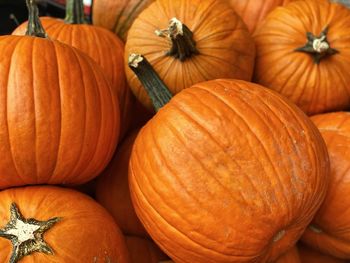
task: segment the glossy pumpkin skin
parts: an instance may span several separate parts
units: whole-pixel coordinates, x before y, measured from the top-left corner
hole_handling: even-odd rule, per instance
[[[257,26],[266,16],[270,12],[275,8],[279,6],[283,6],[294,0],[267,0],[263,1],[249,0],[241,1],[243,0],[227,0],[234,9],[241,17],[246,24],[250,32],[254,32],[254,31]]]
[[[301,263],[298,250],[296,246],[295,246],[287,252],[278,259],[275,263]]]
[[[123,232],[128,235],[132,235],[144,237],[148,237],[148,234],[137,217],[134,209],[131,200],[128,182],[128,166],[132,148],[135,139],[138,133],[138,130],[134,130],[122,141],[108,166],[97,179],[96,191],[95,195],[98,202],[105,207],[114,218]]]
[[[149,109],[153,109],[150,100],[142,85],[134,74],[127,66],[129,54],[136,53],[144,55],[172,93],[176,94],[183,89],[202,81],[220,78],[229,78],[251,80],[254,63],[255,49],[253,41],[243,22],[226,1],[208,0],[181,0],[177,1],[167,0],[158,0],[143,11],[135,21],[129,31],[125,49],[125,58],[127,79],[130,87],[138,100]],[[169,22],[174,16],[191,30],[199,53],[182,62],[178,58],[164,54],[169,50],[171,45],[169,40],[156,35],[154,30],[167,28]]]
[[[348,62],[350,58],[350,42],[348,30],[350,26],[350,10],[344,6],[327,1],[310,0],[306,1],[296,1],[284,7],[279,7],[271,12],[256,30],[254,35],[257,51],[256,64],[254,78],[256,82],[273,89],[287,97],[299,106],[308,114],[313,115],[319,113],[347,109],[350,105],[350,89],[348,84],[350,80],[350,74],[348,70]],[[327,39],[331,47],[339,51],[337,54],[323,58],[317,65],[310,54],[295,51],[295,49],[304,46],[307,40],[306,33],[310,32],[317,36],[328,26],[328,30]]]
[[[0,188],[31,184],[82,184],[97,176],[105,167],[110,160],[116,147],[119,131],[119,118],[118,98],[107,80],[100,67],[91,59],[81,52],[57,41],[27,36],[2,36],[0,40],[1,59],[0,66],[0,134]]]
[[[151,119],[140,131],[134,144],[129,167],[129,181],[132,200],[138,216],[153,240],[176,262],[207,263],[250,262],[267,262],[275,260],[294,245],[312,219],[324,198],[328,183],[329,162],[325,145],[317,129],[307,117],[295,106],[274,92],[252,83],[235,80],[217,80],[200,83],[180,92]]]
[[[331,168],[330,185],[325,199],[320,209],[315,216],[312,223],[303,236],[303,241],[320,251],[338,258],[350,259],[350,223],[348,219],[350,215],[350,200],[348,196],[350,189],[349,181],[350,177],[350,114],[345,112],[338,112],[334,113],[322,114],[311,117],[320,131],[327,145],[331,164]]]
[[[54,255],[48,255],[37,252],[26,256],[19,262],[28,263],[44,263],[48,262],[59,263],[64,263],[69,262],[74,263],[95,262],[102,263],[106,262],[121,263],[127,263],[131,262],[129,256],[124,237],[112,217],[108,214],[106,210],[89,197],[76,191],[68,189],[50,186],[34,186],[30,187],[16,188],[5,190],[0,193],[0,210],[1,214],[0,223],[1,228],[5,226],[9,220],[10,215],[9,209],[12,202],[16,203],[20,211],[25,218],[33,218],[44,221],[54,217],[61,217],[61,220],[51,227],[43,236],[44,241],[52,248]],[[0,257],[0,262],[9,262],[10,256],[12,252],[12,246],[10,241],[0,237],[0,246],[1,250]]]
[[[135,99],[126,83],[123,61],[124,51],[124,45],[122,41],[111,32],[103,28],[86,24],[69,24],[64,22],[64,20],[48,17],[42,17],[40,19],[43,26],[50,39],[54,39],[74,47],[82,51],[88,55],[101,66],[104,72],[111,82],[114,92],[116,92],[119,98],[121,121],[121,133],[120,138],[122,138],[126,132],[131,122],[131,111],[135,102]],[[24,35],[28,24],[24,22],[11,34],[15,35]]]
[[[151,3],[155,0],[117,0],[119,1],[111,0],[95,0],[92,7],[93,24],[97,26],[103,27],[116,33],[121,39],[125,41],[127,36],[128,30],[132,24],[134,20],[139,14],[143,10]]]
[[[345,263],[348,261],[341,259],[335,258],[328,255],[322,254],[319,252],[308,247],[301,245],[299,245],[298,248],[301,261],[301,263]]]
[[[164,260],[168,260],[170,258],[162,252],[156,245],[154,242],[148,239],[132,236],[127,236],[125,237],[126,241],[126,244],[128,248],[131,259],[131,263],[158,263]]]

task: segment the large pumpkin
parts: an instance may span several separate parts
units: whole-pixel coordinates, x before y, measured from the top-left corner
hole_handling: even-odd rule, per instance
[[[307,114],[313,114],[350,108],[350,73],[348,69],[350,57],[350,39],[348,38],[350,25],[350,10],[343,5],[319,0],[309,0],[307,1],[295,1],[284,7],[278,7],[268,15],[262,24],[257,29],[254,35],[257,51],[255,74],[255,81],[265,86],[273,89],[290,99],[304,110]]]
[[[135,139],[138,133],[138,129],[130,133],[121,143],[113,158],[104,172],[97,179],[96,194],[95,194],[97,201],[107,209],[117,222],[123,232],[128,235],[145,236],[149,236],[140,222],[136,215],[131,201],[128,183],[128,166],[132,148]]]
[[[306,246],[302,245],[298,245],[299,255],[300,255],[301,263],[347,263],[347,261],[342,259],[335,258],[331,256],[323,254]]]
[[[132,200],[138,216],[148,232],[155,241],[175,262],[208,263],[259,262],[273,261],[294,245],[312,219],[324,198],[328,184],[329,165],[326,147],[316,127],[298,108],[274,92],[255,84],[243,81],[220,79],[197,84],[178,93],[140,130],[133,147],[129,168],[129,181]],[[144,81],[148,88],[163,87],[148,84],[161,83],[155,77],[155,72],[151,73],[144,58],[140,56],[132,66],[137,74],[146,72],[155,79]],[[158,97],[164,97],[162,91],[157,90]],[[145,80],[140,74],[140,79]]]
[[[331,164],[331,176],[330,185],[324,202],[314,218],[312,223],[303,236],[303,241],[309,245],[325,253],[339,258],[350,259],[350,223],[349,219],[350,215],[350,199],[348,199],[350,188],[350,114],[346,112],[330,113],[313,116],[312,119],[320,131],[327,145]]]
[[[78,50],[57,41],[31,36],[0,36],[0,43],[0,188],[29,184],[41,184],[45,183],[54,184],[78,184],[86,182],[99,174],[105,167],[110,160],[115,149],[119,132],[119,110],[118,97],[111,87],[101,68],[90,58]]]
[[[94,262],[98,263],[111,262],[130,263],[128,252],[124,238],[121,232],[111,216],[102,207],[89,197],[78,192],[72,190],[50,186],[31,186],[33,187],[13,188],[0,192],[0,262],[43,263],[51,262],[60,263],[79,263]]]
[[[125,59],[127,65],[129,53],[140,53],[144,55],[155,69],[173,94],[196,83],[207,80],[219,78],[231,78],[247,80],[251,79],[253,70],[255,50],[253,41],[243,22],[226,1],[208,0],[157,0],[141,13],[130,28],[125,48]],[[139,101],[151,109],[151,103],[141,84],[132,72],[127,67],[126,71],[129,85]],[[168,27],[170,21],[169,29],[163,29]]]

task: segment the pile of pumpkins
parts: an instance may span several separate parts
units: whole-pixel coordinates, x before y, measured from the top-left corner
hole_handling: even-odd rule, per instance
[[[324,0],[95,0],[93,4],[93,26],[85,22],[82,0],[66,0],[66,20],[39,16],[35,0],[26,0],[30,18],[10,35],[0,36],[0,262],[139,263],[177,262],[190,263],[276,263],[350,262],[350,200],[346,197],[350,190],[350,114],[345,111],[350,108],[350,11],[345,5]]]

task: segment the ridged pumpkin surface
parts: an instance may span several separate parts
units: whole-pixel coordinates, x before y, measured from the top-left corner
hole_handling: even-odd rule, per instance
[[[57,41],[25,36],[2,36],[0,40],[1,59],[0,66],[0,188],[29,184],[79,184],[89,181],[103,170],[111,158],[116,146],[119,132],[119,117],[118,98],[98,65],[87,56],[81,52]]]
[[[275,263],[301,263],[298,250],[296,246],[295,246],[287,252],[278,259]]]
[[[200,83],[180,92],[166,105],[140,130],[133,147],[129,170],[129,181],[132,200],[138,216],[148,232],[160,247],[176,262],[205,263],[264,262],[275,260],[294,245],[312,219],[324,198],[328,183],[329,164],[326,148],[321,136],[311,121],[296,107],[274,92],[255,84],[236,80],[217,80]]]
[[[350,73],[348,69],[350,57],[350,40],[349,36],[350,20],[350,10],[344,6],[326,1],[310,0],[306,1],[296,1],[284,7],[278,7],[267,16],[265,20],[255,32],[254,36],[257,50],[256,64],[254,78],[256,82],[273,89],[290,99],[310,115],[330,111],[346,109],[350,107],[350,89],[348,84],[350,80]],[[306,45],[307,39],[307,31],[318,37],[328,25],[328,32],[326,38],[331,48],[336,49],[338,53],[322,58],[317,65],[310,54],[294,50]]]
[[[309,245],[325,253],[339,258],[350,259],[350,199],[348,198],[350,189],[350,114],[346,112],[338,112],[313,116],[312,119],[320,131],[327,145],[331,164],[331,176],[330,185],[325,199],[320,209],[315,216],[312,223],[303,236],[303,241]]]
[[[323,254],[308,247],[301,245],[302,246],[298,246],[300,258],[301,258],[301,263],[347,263],[348,261],[341,259],[336,258]]]
[[[90,262],[103,263],[107,262],[114,263],[131,263],[126,245],[125,240],[121,232],[111,216],[97,203],[91,198],[76,191],[52,186],[33,186],[28,187],[8,189],[0,192],[0,228],[3,229],[10,219],[10,206],[14,202],[25,219],[33,218],[40,221],[47,221],[58,216],[61,219],[43,234],[43,239],[53,251],[52,255],[47,254],[40,252],[35,252],[22,258],[19,263],[85,263]],[[7,239],[0,237],[0,262],[10,262],[9,260],[13,250],[11,242]]]
[[[253,41],[243,21],[225,1],[209,0],[159,0],[153,3],[138,16],[129,31],[125,49],[125,55],[126,65],[130,53],[138,53],[144,55],[174,95],[183,89],[202,81],[220,78],[229,78],[251,80],[254,63],[255,49]],[[174,57],[166,55],[171,46],[169,39],[157,36],[155,30],[167,28],[170,20],[175,17],[191,30],[199,54],[193,56],[184,61]],[[152,109],[150,99],[137,78],[131,70],[126,66],[126,71],[128,82],[133,92],[139,101],[148,108]]]

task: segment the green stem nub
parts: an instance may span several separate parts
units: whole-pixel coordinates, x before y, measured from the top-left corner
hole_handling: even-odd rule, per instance
[[[26,0],[26,2],[28,10],[28,25],[26,33],[26,35],[31,36],[39,37],[43,38],[47,38],[47,35],[43,27],[39,18],[39,11],[37,6],[35,0]]]
[[[169,90],[150,64],[145,57],[139,54],[130,54],[128,64],[133,71],[137,76],[140,81],[146,90],[151,100],[156,111],[157,111],[170,101],[172,95]]]
[[[314,36],[311,32],[307,32],[306,37],[307,35],[307,42],[305,46],[295,49],[295,51],[304,52],[309,54],[313,57],[315,64],[319,64],[321,60],[322,59],[329,56],[330,56],[340,52],[339,51],[335,49],[330,47],[330,44],[327,39],[328,27],[328,25],[321,33],[319,36]]]
[[[84,5],[83,0],[66,0],[66,10],[65,23],[70,24],[85,24],[87,23],[85,19],[84,9]]]
[[[181,61],[184,61],[189,58],[200,53],[196,47],[196,43],[193,38],[193,34],[188,27],[176,18],[172,18],[169,23],[168,29],[160,30],[156,30],[155,32],[158,36],[168,38],[171,42],[172,45],[170,49],[166,54],[167,55],[175,57]]]

